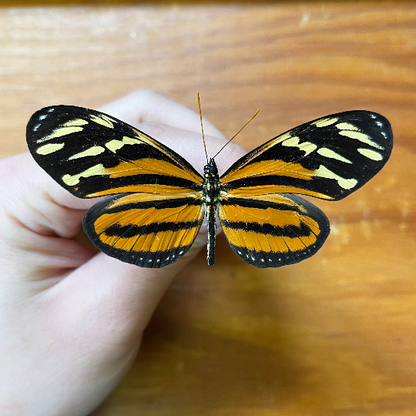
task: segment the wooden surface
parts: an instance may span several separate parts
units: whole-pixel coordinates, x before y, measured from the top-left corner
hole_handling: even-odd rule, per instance
[[[160,6],[118,6],[102,8],[0,8],[0,157],[26,151],[24,131],[29,115],[42,106],[61,103],[95,107],[140,87],[152,88],[192,108],[196,108],[195,90],[202,91],[204,115],[230,136],[260,107],[256,120],[236,140],[248,150],[298,124],[332,112],[354,109],[366,109],[380,112],[391,120],[396,141],[391,159],[379,176],[343,202],[316,202],[329,216],[333,231],[318,255],[297,265],[264,271],[245,264],[232,254],[223,238],[219,239],[215,268],[207,267],[204,252],[176,278],[157,311],[145,335],[142,351],[129,374],[96,414],[108,416],[216,415],[221,416],[415,415],[416,408],[416,2],[313,3],[290,3],[207,5],[180,4]]]

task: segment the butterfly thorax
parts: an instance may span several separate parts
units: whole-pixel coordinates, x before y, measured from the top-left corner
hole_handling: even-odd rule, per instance
[[[214,263],[215,240],[216,236],[216,219],[217,205],[220,199],[220,192],[221,184],[219,179],[218,170],[214,159],[212,158],[204,168],[204,181],[202,187],[202,200],[205,205],[207,224],[207,230],[208,234],[207,239],[207,260],[209,265],[213,265]]]
[[[202,186],[203,192],[202,201],[207,205],[215,205],[218,203],[220,192],[220,183],[217,166],[214,159],[210,159],[209,163],[204,167],[204,181]]]

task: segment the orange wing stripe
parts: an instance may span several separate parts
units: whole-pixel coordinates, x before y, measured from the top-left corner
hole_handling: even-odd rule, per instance
[[[117,199],[112,203],[108,205],[108,209],[112,209],[118,207],[128,204],[154,202],[158,201],[162,202],[166,201],[170,199],[170,195],[163,194],[143,193],[137,193],[133,194],[128,194],[121,197]],[[195,192],[191,193],[181,194],[175,194],[174,199],[178,200],[191,198],[196,200],[200,200],[200,194]]]
[[[244,247],[251,251],[271,253],[286,253],[290,251],[294,252],[303,250],[308,246],[316,242],[317,238],[316,235],[312,234],[306,238],[304,237],[299,237],[291,238],[284,236],[277,237],[264,234],[260,234],[253,231],[248,231],[223,228],[225,234],[230,244],[232,244],[238,247]]]
[[[296,187],[281,185],[264,185],[262,186],[250,186],[227,190],[227,192],[223,192],[223,198],[227,198],[227,195],[234,197],[253,197],[272,194],[279,194],[290,193],[310,196],[322,199],[330,200],[334,199],[329,196],[321,193]]]
[[[255,176],[280,176],[296,178],[304,180],[311,180],[315,175],[315,171],[306,169],[300,163],[289,163],[279,160],[265,160],[247,165],[231,172],[221,178],[224,183]]]
[[[122,227],[132,224],[143,226],[156,223],[161,224],[165,222],[189,222],[195,220],[195,212],[202,211],[199,207],[193,207],[189,208],[177,207],[179,208],[155,209],[157,208],[137,209],[130,209],[126,211],[111,213],[106,213],[97,218],[94,224],[96,233],[100,234],[106,231],[104,230],[113,224],[117,224]],[[196,218],[200,218],[197,214]]]
[[[195,191],[191,189],[187,189],[182,187],[173,186],[156,184],[139,184],[137,185],[128,185],[116,188],[113,188],[102,191],[97,192],[86,195],[86,197],[91,198],[110,195],[114,194],[131,193],[136,193],[136,195],[140,193],[146,194],[161,195],[165,195],[165,200],[170,195],[179,195],[186,193],[195,195]]]
[[[144,159],[134,160],[126,162],[120,162],[117,166],[110,168],[105,168],[103,173],[108,175],[111,178],[141,175],[158,174],[165,176],[171,176],[184,179],[189,180],[197,184],[202,184],[202,177],[194,174],[194,173],[182,167],[179,167],[169,162],[150,158]]]
[[[175,248],[192,244],[199,230],[199,226],[190,230],[186,229],[175,231],[168,231],[143,235],[137,237],[123,238],[116,236],[108,236],[104,234],[99,235],[100,241],[105,244],[121,250],[130,251],[150,252],[165,251]]]
[[[255,223],[260,225],[269,224],[275,227],[284,227],[289,225],[300,226],[301,218],[292,211],[282,211],[276,212],[276,209],[272,208],[262,209],[241,207],[237,205],[225,205],[220,208],[221,212],[221,217],[233,221],[249,223]]]

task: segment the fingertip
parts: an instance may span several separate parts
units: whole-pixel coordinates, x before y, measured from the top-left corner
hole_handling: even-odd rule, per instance
[[[103,106],[99,110],[110,114],[136,127],[141,123],[149,122],[154,123],[163,124],[180,129],[201,133],[200,117],[198,113],[150,89],[138,89],[125,96]],[[205,134],[224,139],[227,137],[208,120],[204,118],[204,128]]]
[[[81,226],[81,220],[85,210],[95,202],[85,201],[73,196],[58,184],[37,165],[29,153],[14,156],[1,161],[0,170],[1,186],[5,196],[1,202],[1,208],[11,217],[17,220],[15,225],[19,230],[22,225],[31,231],[45,235],[57,235],[71,238],[77,233]]]

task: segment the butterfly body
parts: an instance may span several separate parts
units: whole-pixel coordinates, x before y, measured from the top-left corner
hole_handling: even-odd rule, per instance
[[[352,111],[330,115],[299,126],[270,140],[242,157],[220,176],[214,159],[209,159],[202,176],[182,157],[145,133],[113,117],[94,110],[71,106],[54,106],[41,109],[32,116],[27,127],[27,140],[29,149],[37,163],[61,185],[74,195],[82,198],[107,197],[88,210],[83,221],[84,230],[94,244],[105,253],[122,261],[145,267],[163,267],[176,261],[188,252],[206,216],[208,233],[207,254],[208,265],[214,264],[217,215],[225,235],[233,251],[245,261],[257,267],[276,267],[296,263],[313,255],[322,246],[330,231],[329,221],[319,208],[295,194],[338,201],[358,189],[376,174],[388,160],[392,147],[392,134],[389,122],[381,115],[366,111]]]
[[[207,233],[208,237],[207,242],[207,261],[208,265],[214,265],[214,259],[216,236],[216,222],[218,206],[221,200],[221,182],[218,173],[218,169],[215,160],[211,158],[208,164],[204,168],[204,181],[202,187],[202,201],[205,207],[205,213],[207,220]]]

